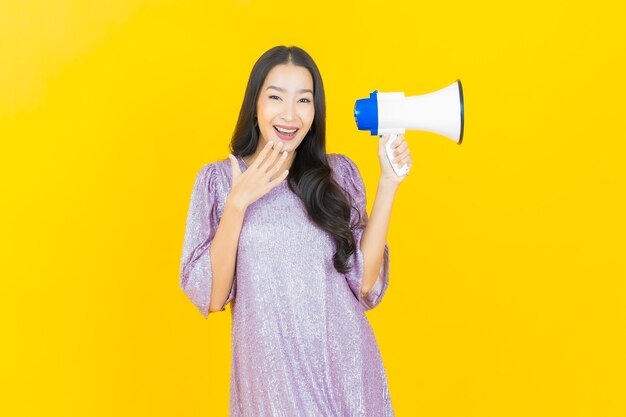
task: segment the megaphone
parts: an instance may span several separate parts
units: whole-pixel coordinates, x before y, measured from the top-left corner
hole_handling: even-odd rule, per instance
[[[456,82],[440,90],[427,94],[405,97],[404,92],[396,92],[382,93],[377,90],[371,93],[369,98],[359,99],[355,102],[354,113],[355,120],[359,130],[370,130],[372,135],[390,134],[391,137],[386,144],[386,154],[397,175],[402,176],[408,173],[409,169],[406,163],[402,168],[391,162],[393,155],[391,146],[398,134],[404,134],[406,130],[417,130],[428,131],[442,135],[451,139],[460,145],[462,143],[464,126],[464,106],[461,80],[457,80]]]

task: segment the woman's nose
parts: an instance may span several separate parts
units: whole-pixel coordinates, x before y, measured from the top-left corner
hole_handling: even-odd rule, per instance
[[[294,104],[290,103],[287,103],[284,108],[283,117],[287,120],[292,120],[295,116],[295,108]]]

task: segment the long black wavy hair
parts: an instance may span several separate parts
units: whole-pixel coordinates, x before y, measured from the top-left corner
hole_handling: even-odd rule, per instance
[[[268,50],[257,60],[250,74],[239,116],[230,144],[231,153],[242,158],[252,154],[256,151],[259,141],[258,125],[255,121],[257,110],[256,105],[260,90],[269,71],[277,65],[290,63],[308,69],[313,79],[314,91],[314,119],[310,130],[298,147],[287,178],[289,188],[303,201],[310,219],[322,229],[331,235],[336,244],[336,251],[333,257],[333,263],[336,270],[341,273],[346,273],[351,269],[348,265],[348,259],[357,249],[352,229],[355,225],[350,225],[350,215],[353,202],[348,200],[342,189],[331,176],[331,170],[326,156],[325,137],[326,112],[324,88],[320,72],[310,55],[299,47],[276,46]],[[359,218],[357,226],[361,221],[361,213],[357,213]]]

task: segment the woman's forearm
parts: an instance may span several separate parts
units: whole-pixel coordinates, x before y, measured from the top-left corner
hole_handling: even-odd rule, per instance
[[[361,291],[362,296],[367,295],[373,288],[382,266],[384,252],[390,220],[391,212],[393,203],[398,186],[396,184],[385,182],[381,180],[378,184],[378,188],[370,216],[362,237],[360,247],[363,254],[363,279]]]
[[[231,201],[227,199],[223,214],[211,244],[210,251],[212,275],[212,287],[209,311],[220,311],[228,297],[234,281],[237,252],[240,234],[242,229],[246,209],[235,204]]]

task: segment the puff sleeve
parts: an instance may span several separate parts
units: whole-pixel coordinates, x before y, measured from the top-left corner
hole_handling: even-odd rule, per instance
[[[207,164],[201,168],[196,177],[191,196],[186,223],[186,227],[183,244],[180,268],[180,284],[181,288],[189,299],[199,310],[206,319],[210,313],[209,309],[212,286],[212,262],[209,250],[220,220],[217,204],[218,191],[216,185],[219,173],[214,164]],[[226,306],[235,296],[235,280],[229,295],[220,311],[224,311]]]
[[[341,178],[339,180],[352,203],[351,218],[350,223],[352,227],[356,245],[355,252],[350,259],[351,270],[344,275],[352,292],[366,310],[372,309],[380,303],[389,284],[389,248],[388,243],[385,244],[382,264],[375,285],[366,296],[361,296],[360,291],[363,280],[363,254],[360,246],[363,234],[368,221],[368,216],[366,208],[366,192],[363,180],[357,167],[353,161],[345,155],[336,154],[337,159],[335,164],[337,173]],[[359,212],[361,214],[359,223]]]

